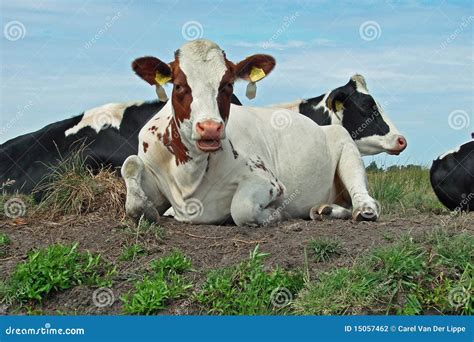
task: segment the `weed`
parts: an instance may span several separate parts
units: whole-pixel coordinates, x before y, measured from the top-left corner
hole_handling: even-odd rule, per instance
[[[192,286],[183,278],[182,273],[191,269],[191,260],[178,250],[175,250],[168,255],[156,261],[152,262],[152,274],[148,275],[142,280],[135,283],[134,290],[121,297],[124,312],[130,314],[139,314],[148,315],[153,314],[165,308],[170,300],[175,299],[182,298]]]
[[[286,313],[286,309],[291,302],[294,296],[303,286],[303,272],[291,273],[277,268],[269,272],[264,271],[263,259],[268,255],[259,251],[257,246],[251,254],[249,259],[232,267],[211,271],[202,289],[195,294],[196,300],[207,313],[225,315],[256,315]],[[277,299],[278,294],[282,297]]]
[[[320,238],[316,238],[311,240],[308,246],[309,252],[313,255],[316,262],[322,262],[327,261],[333,257],[341,254],[342,250],[341,243],[336,240],[324,237]]]
[[[125,261],[131,261],[135,260],[136,257],[146,255],[146,251],[141,245],[137,244],[132,245],[124,248],[124,249],[120,258],[120,260]]]
[[[2,257],[6,255],[8,247],[9,244],[10,246],[11,241],[8,235],[4,233],[0,233],[0,257]]]
[[[50,245],[49,247],[30,252],[26,261],[17,265],[7,283],[7,297],[14,299],[21,303],[33,300],[40,302],[50,293],[67,289],[80,284],[104,286],[110,285],[110,279],[116,270],[109,265],[105,265],[100,255],[94,255],[89,252],[77,252],[77,243],[71,246],[65,246],[60,244]]]

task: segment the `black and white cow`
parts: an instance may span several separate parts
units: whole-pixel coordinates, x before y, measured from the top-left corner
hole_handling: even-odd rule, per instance
[[[303,114],[322,126],[335,124],[343,126],[350,134],[362,155],[372,155],[384,152],[395,155],[399,154],[408,146],[405,138],[391,121],[381,106],[369,93],[364,77],[359,74],[354,74],[347,84],[317,97],[288,103],[276,104],[271,106],[289,109]]]
[[[129,155],[136,153],[138,146],[138,133],[141,127],[149,120],[151,116],[162,108],[165,103],[152,102],[146,103],[110,104],[87,111],[80,115],[48,125],[37,131],[14,138],[0,145],[0,186],[8,183],[4,190],[10,192],[30,193],[34,188],[50,171],[50,167],[57,164],[61,158],[65,158],[73,151],[77,150],[81,145],[85,146],[84,154],[87,164],[94,168],[105,166],[119,167]],[[41,197],[40,192],[36,196]]]
[[[445,153],[433,161],[430,171],[430,179],[434,191],[441,203],[451,210],[456,211],[474,211],[474,140],[472,140],[461,145],[454,150]],[[474,133],[471,138],[474,139]]]

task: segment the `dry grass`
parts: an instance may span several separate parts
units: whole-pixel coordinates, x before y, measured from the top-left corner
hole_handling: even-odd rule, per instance
[[[49,176],[44,179],[35,191],[40,191],[44,193],[43,197],[39,206],[39,210],[46,210],[51,216],[56,217],[62,215],[79,215],[101,209],[108,211],[106,212],[125,216],[124,209],[126,190],[123,180],[113,171],[109,169],[100,169],[96,174],[88,167],[80,151],[79,151],[62,160],[58,165],[51,167],[51,172]]]

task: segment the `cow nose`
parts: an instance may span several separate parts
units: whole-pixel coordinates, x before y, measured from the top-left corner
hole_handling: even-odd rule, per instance
[[[399,136],[397,139],[397,147],[400,152],[402,152],[407,146],[407,142],[404,136]]]
[[[208,121],[198,122],[196,125],[196,132],[200,135],[201,139],[220,139],[224,125],[222,123],[211,120],[206,120]]]

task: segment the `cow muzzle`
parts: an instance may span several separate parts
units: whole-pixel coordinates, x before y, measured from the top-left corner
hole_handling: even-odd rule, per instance
[[[223,136],[224,130],[224,123],[218,122],[211,120],[207,120],[202,122],[198,122],[196,125],[196,132],[200,137],[196,143],[198,149],[204,152],[215,152],[221,148],[221,140]]]
[[[404,136],[401,135],[396,138],[395,148],[388,151],[389,154],[392,155],[398,155],[405,150],[407,146],[407,142]]]

